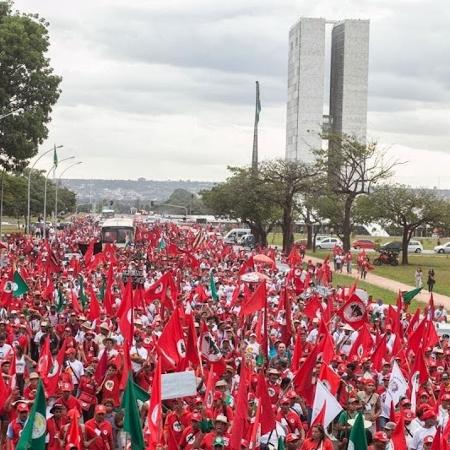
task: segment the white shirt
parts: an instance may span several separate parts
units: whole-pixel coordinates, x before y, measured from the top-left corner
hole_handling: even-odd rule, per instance
[[[436,427],[434,426],[430,428],[427,428],[421,427],[414,433],[412,441],[411,450],[423,450],[423,441],[426,436],[434,436],[436,433]]]
[[[3,346],[0,347],[0,359],[4,359],[12,349],[11,345],[4,343]]]
[[[130,356],[137,355],[141,358],[145,360],[148,358],[148,352],[146,348],[145,347],[141,347],[139,348],[135,346],[132,346],[130,350]],[[132,360],[131,363],[132,367],[132,371],[136,373],[137,372],[142,368],[143,363],[136,362]]]
[[[84,375],[84,367],[82,363],[78,360],[75,359],[74,361],[67,361],[66,363],[68,368],[69,368],[72,378],[72,383],[75,384],[79,384],[81,376]]]

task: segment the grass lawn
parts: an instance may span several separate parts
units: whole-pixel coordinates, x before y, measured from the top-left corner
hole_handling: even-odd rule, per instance
[[[384,303],[391,304],[395,304],[397,295],[395,292],[382,288],[358,279],[357,284],[358,287],[365,290],[376,299],[381,298]],[[353,284],[355,279],[346,275],[335,273],[333,273],[333,285],[336,286],[338,285],[347,287]],[[409,308],[409,311],[415,312],[419,305],[420,305],[417,301],[413,300]]]
[[[384,266],[376,267],[374,273],[381,276],[411,285],[415,286],[415,280],[414,276],[416,267],[420,266],[424,274],[423,278],[424,286],[426,288],[427,274],[428,270],[432,268],[434,269],[436,282],[434,289],[436,292],[444,295],[450,296],[450,259],[448,255],[441,255],[437,256],[429,255],[409,255],[409,266],[403,266],[394,267],[390,266]]]

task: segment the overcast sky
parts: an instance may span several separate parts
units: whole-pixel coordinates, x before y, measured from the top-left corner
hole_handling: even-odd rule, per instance
[[[63,76],[62,95],[54,110],[49,139],[41,149],[46,149],[54,143],[64,145],[59,158],[74,154],[85,163],[66,173],[69,178],[124,178],[221,180],[225,178],[227,165],[249,164],[251,157],[254,109],[254,81],[261,82],[260,159],[284,157],[286,109],[288,29],[302,16],[332,19],[357,18],[371,19],[368,134],[397,159],[410,162],[397,170],[397,180],[403,183],[450,188],[450,33],[448,29],[450,6],[449,0],[228,0],[15,0],[15,8],[25,12],[38,12],[50,22],[51,62],[57,73]],[[51,164],[51,158],[40,167]]]

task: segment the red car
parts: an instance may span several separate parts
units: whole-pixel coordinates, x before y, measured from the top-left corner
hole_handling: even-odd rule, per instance
[[[360,240],[355,240],[352,245],[353,248],[356,249],[375,249],[376,245],[373,241],[365,239],[358,239]]]

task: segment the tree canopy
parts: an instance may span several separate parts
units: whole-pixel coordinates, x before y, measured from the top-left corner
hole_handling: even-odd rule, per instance
[[[53,106],[59,98],[61,77],[55,75],[49,59],[46,55],[49,47],[48,23],[37,15],[27,15],[12,11],[12,1],[0,2],[0,116],[4,116],[0,121],[0,165],[8,171],[13,170],[21,170],[26,166],[29,159],[36,155],[39,146],[48,136],[47,124],[51,120],[50,116]]]

